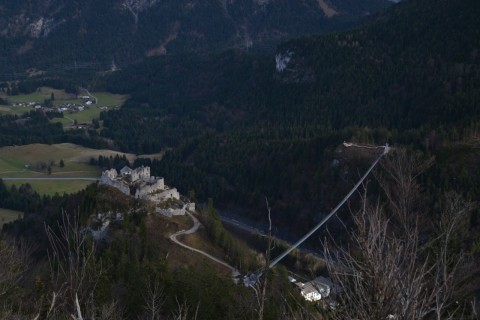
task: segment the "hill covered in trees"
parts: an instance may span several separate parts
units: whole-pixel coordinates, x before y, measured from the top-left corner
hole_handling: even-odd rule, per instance
[[[110,91],[132,94],[122,110],[102,114],[105,128],[102,135],[113,139],[122,150],[133,152],[152,152],[161,148],[173,148],[158,165],[158,171],[185,191],[194,190],[200,198],[213,197],[226,207],[241,207],[255,210],[261,207],[263,195],[273,196],[274,212],[285,222],[294,210],[299,217],[299,222],[315,218],[311,213],[325,211],[339,199],[332,194],[341,193],[358,176],[335,150],[341,141],[350,140],[379,144],[387,142],[405,145],[429,155],[436,155],[439,162],[431,179],[445,187],[475,185],[472,166],[464,166],[461,181],[451,182],[446,174],[457,166],[450,156],[460,148],[465,149],[465,157],[457,161],[472,161],[479,155],[468,146],[477,141],[479,88],[479,25],[476,18],[480,12],[480,6],[474,1],[448,1],[412,0],[397,5],[384,14],[351,31],[299,38],[282,44],[275,55],[256,55],[234,50],[224,53],[154,58],[111,75],[105,82]],[[334,160],[340,160],[338,167],[333,166]],[[471,194],[472,189],[462,190]]]

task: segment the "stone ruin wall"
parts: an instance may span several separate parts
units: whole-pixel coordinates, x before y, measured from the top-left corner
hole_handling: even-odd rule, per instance
[[[150,194],[155,193],[159,191],[161,191],[165,189],[164,180],[163,178],[158,178],[150,177],[150,179],[149,184],[140,185],[137,189],[135,196],[137,198],[144,198],[148,196]]]
[[[139,185],[135,193],[135,198],[149,199],[155,202],[161,202],[170,199],[180,200],[180,195],[176,188],[173,188],[165,190],[164,178],[150,176],[150,167],[141,167],[131,171],[131,182],[142,180]],[[130,187],[125,181],[118,179],[118,173],[114,168],[103,172],[99,183],[111,186],[119,190],[126,195],[130,195]],[[195,203],[188,203],[183,205],[183,207],[175,209],[171,208],[166,209],[156,208],[156,212],[169,217],[179,215],[185,215],[186,210],[195,211]]]
[[[107,176],[102,175],[100,182],[102,184],[108,185],[113,187],[119,190],[123,193],[127,195],[130,195],[130,190],[129,186],[122,181],[114,180],[112,180]]]
[[[173,199],[171,198],[178,200],[180,199],[180,196],[176,188],[171,188],[173,189],[169,189],[162,191],[164,192],[157,193],[150,195],[150,199],[155,202],[160,202],[164,201],[168,199]]]
[[[131,171],[131,181],[133,182],[141,179],[142,180],[146,181],[150,180],[151,176],[150,175],[150,167],[146,167],[142,166]]]

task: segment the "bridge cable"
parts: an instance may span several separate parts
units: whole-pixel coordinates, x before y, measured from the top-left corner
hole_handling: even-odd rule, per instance
[[[314,233],[333,216],[352,195],[358,188],[366,178],[373,169],[378,163],[383,156],[389,152],[390,148],[387,143],[384,147],[383,145],[384,150],[382,153],[372,164],[362,177],[353,188],[335,208],[318,224],[309,232],[289,248],[279,256],[273,261],[272,261],[268,267],[269,269],[273,267],[281,260],[301,244]]]

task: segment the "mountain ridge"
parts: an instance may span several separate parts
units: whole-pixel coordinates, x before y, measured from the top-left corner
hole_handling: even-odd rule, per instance
[[[360,4],[350,0],[335,0],[318,2],[314,0],[295,1],[291,0],[250,1],[184,0],[179,1],[137,0],[70,1],[56,0],[44,1],[30,0],[23,3],[8,2],[0,7],[0,52],[5,62],[15,62],[17,71],[30,67],[43,68],[55,63],[69,63],[89,61],[103,64],[104,68],[108,68],[113,60],[120,67],[151,55],[161,55],[174,53],[216,51],[231,48],[270,50],[281,41],[296,36],[345,28],[360,20],[366,15],[386,8],[391,3],[386,0],[369,0]]]

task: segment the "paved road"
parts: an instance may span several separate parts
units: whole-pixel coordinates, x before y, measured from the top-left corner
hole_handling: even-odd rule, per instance
[[[205,252],[195,248],[186,245],[180,242],[177,238],[177,236],[185,234],[191,234],[197,231],[200,225],[200,222],[189,212],[186,213],[191,217],[192,221],[193,219],[194,224],[191,229],[186,230],[182,230],[175,233],[170,236],[170,239],[175,243],[189,250],[199,253],[216,262],[226,267],[232,271],[232,276],[236,276],[240,274],[239,271],[225,262]]]
[[[11,178],[5,177],[7,178],[0,177],[1,180],[8,181],[90,181],[94,182],[99,180],[99,178],[76,177],[23,177]]]
[[[265,236],[266,236],[266,233],[259,229],[255,227],[253,227],[245,223],[239,221],[235,219],[222,215],[220,215],[220,220],[225,223],[236,226],[238,228],[253,234],[259,234]]]

